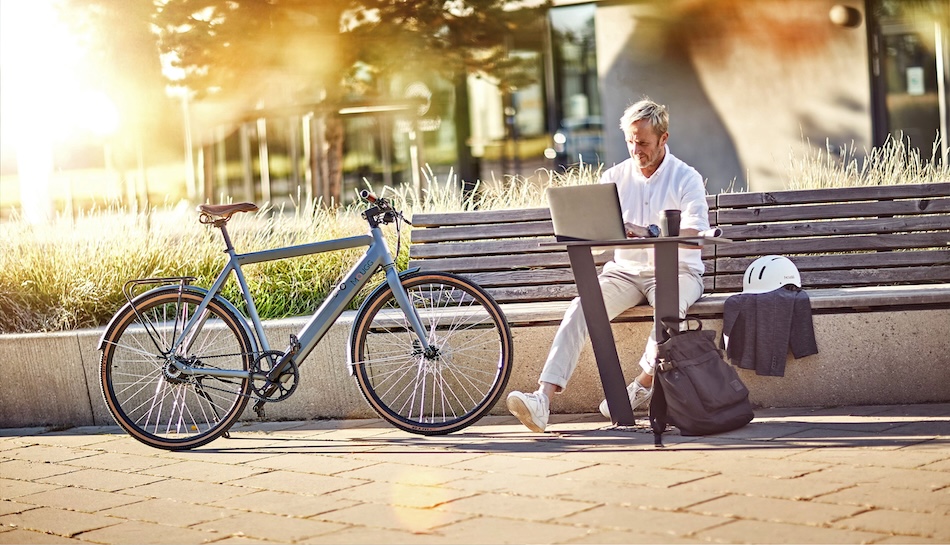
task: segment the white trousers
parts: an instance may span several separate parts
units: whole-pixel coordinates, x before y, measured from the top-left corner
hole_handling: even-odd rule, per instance
[[[559,392],[565,388],[577,365],[580,353],[588,336],[588,330],[579,298],[575,298],[568,308],[557,331],[539,380],[557,385]],[[641,274],[632,273],[610,262],[598,277],[608,316],[611,320],[627,309],[645,302],[654,306],[655,278],[653,272]],[[683,268],[679,272],[679,318],[685,318],[688,307],[701,297],[703,290],[702,276]],[[639,363],[643,370],[652,375],[657,355],[656,329],[652,329]]]

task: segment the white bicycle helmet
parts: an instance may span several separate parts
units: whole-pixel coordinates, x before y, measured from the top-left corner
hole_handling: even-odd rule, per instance
[[[756,294],[769,292],[790,284],[801,287],[801,279],[799,271],[793,262],[784,256],[768,255],[756,259],[746,270],[743,280],[743,293],[751,293]]]

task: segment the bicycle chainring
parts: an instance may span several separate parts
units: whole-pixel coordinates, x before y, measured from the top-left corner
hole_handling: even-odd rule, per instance
[[[277,380],[273,381],[262,378],[253,378],[253,376],[262,374],[266,375],[273,369],[284,356],[283,352],[273,350],[264,352],[255,360],[252,366],[252,372],[251,389],[259,400],[270,402],[277,402],[285,400],[293,394],[299,384],[299,369],[296,363],[291,359],[287,360],[287,369],[277,377]]]

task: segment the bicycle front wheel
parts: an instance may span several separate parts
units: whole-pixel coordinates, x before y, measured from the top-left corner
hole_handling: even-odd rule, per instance
[[[246,406],[250,391],[249,378],[213,377],[209,375],[184,375],[170,364],[175,361],[197,368],[249,371],[253,347],[238,315],[216,300],[212,300],[185,342],[173,353],[172,347],[205,295],[201,290],[171,286],[142,295],[121,309],[103,339],[100,373],[101,389],[108,408],[119,425],[134,438],[153,447],[171,450],[191,449],[206,444],[226,432]]]
[[[502,394],[511,372],[513,357],[513,341],[507,321],[497,303],[481,288],[467,279],[445,272],[413,273],[402,278],[402,286],[420,317],[430,350],[424,350],[388,286],[364,302],[356,319],[351,354],[359,386],[364,396],[377,413],[396,427],[414,433],[426,435],[448,434],[472,424],[488,412]]]

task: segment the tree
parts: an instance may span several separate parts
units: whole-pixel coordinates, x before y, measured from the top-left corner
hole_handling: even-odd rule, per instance
[[[546,3],[530,7],[503,0],[422,0],[410,2],[394,0],[160,0],[154,19],[166,65],[177,70],[178,83],[193,89],[198,99],[220,103],[235,117],[260,106],[272,108],[319,103],[326,105],[325,113],[333,112],[347,99],[371,97],[385,98],[385,81],[401,70],[434,70],[456,83],[458,105],[467,109],[455,113],[461,129],[457,135],[460,167],[463,177],[472,172],[468,140],[466,76],[471,73],[484,74],[498,80],[503,89],[520,84],[519,61],[508,57],[505,46],[508,36],[538,22]],[[330,113],[326,123],[329,169],[333,196],[339,197],[342,174],[342,121]]]

